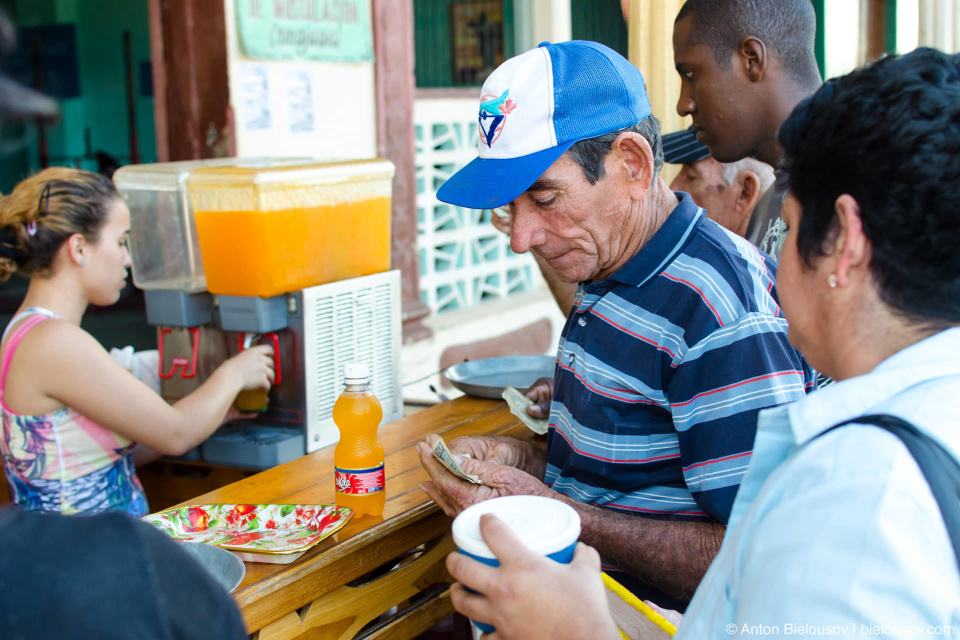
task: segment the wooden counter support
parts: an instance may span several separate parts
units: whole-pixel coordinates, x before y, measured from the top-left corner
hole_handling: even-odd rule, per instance
[[[384,516],[355,518],[342,529],[290,565],[246,563],[247,575],[234,594],[249,630],[257,640],[353,638],[360,629],[397,605],[402,611],[364,634],[365,638],[413,638],[452,612],[448,590],[436,587],[424,594],[426,588],[450,581],[443,561],[454,547],[450,535],[450,521],[417,486],[428,478],[413,446],[431,432],[441,434],[448,443],[460,435],[509,435],[534,437],[502,402],[465,397],[429,408],[380,428],[380,438],[386,451],[387,497]],[[334,503],[333,447],[329,447],[193,499],[189,503]],[[355,581],[389,562],[397,566],[358,585]]]

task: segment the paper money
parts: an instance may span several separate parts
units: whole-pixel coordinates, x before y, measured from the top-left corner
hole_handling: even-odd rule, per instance
[[[541,418],[534,418],[527,413],[527,408],[533,404],[533,401],[518,390],[511,386],[507,386],[502,393],[502,396],[507,403],[512,413],[516,416],[534,432],[540,435],[546,434],[548,430],[548,420]]]
[[[467,473],[461,469],[454,456],[447,446],[443,439],[438,436],[437,441],[433,447],[433,454],[451,473],[463,479],[475,484],[483,484],[478,476]]]

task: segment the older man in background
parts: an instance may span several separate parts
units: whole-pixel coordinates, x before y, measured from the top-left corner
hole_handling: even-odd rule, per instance
[[[731,163],[721,163],[712,157],[708,148],[697,140],[696,132],[693,127],[663,136],[664,161],[668,163],[682,165],[680,172],[669,185],[672,190],[687,192],[692,196],[695,203],[706,210],[706,216],[740,237],[744,237],[761,196],[775,183],[774,169],[769,165],[750,157]]]

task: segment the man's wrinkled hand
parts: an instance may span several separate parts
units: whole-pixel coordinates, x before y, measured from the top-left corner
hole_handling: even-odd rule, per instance
[[[550,413],[550,407],[553,394],[553,379],[545,377],[537,380],[523,394],[534,402],[527,409],[527,413],[531,416],[537,418],[548,418]]]
[[[451,451],[456,454],[467,455],[476,460],[484,461],[493,464],[521,468],[523,461],[523,456],[516,439],[493,436],[461,436],[451,441],[448,445]],[[427,444],[432,447],[434,442],[431,435],[426,438]]]
[[[600,572],[600,557],[593,548],[578,544],[571,564],[561,564],[529,550],[505,524],[488,513],[480,518],[480,528],[484,541],[500,562],[500,567],[490,567],[458,553],[449,554],[446,567],[458,582],[451,587],[451,600],[456,610],[473,620],[494,626],[496,630],[491,638],[503,640],[540,640],[591,639],[606,640],[620,637],[609,611],[605,591]]]
[[[554,496],[558,495],[536,478],[516,468],[483,460],[476,460],[457,453],[457,462],[465,473],[478,475],[483,484],[477,485],[463,480],[453,475],[434,457],[431,445],[427,442],[421,442],[415,445],[422,465],[432,479],[419,485],[447,515],[454,517],[467,507],[492,498],[513,495],[537,495]]]

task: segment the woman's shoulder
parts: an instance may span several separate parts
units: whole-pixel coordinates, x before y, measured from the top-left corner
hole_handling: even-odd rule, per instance
[[[73,355],[88,356],[100,352],[110,357],[95,338],[82,328],[70,322],[57,318],[46,318],[38,322],[27,331],[21,335],[14,354],[29,353],[30,359],[46,364],[55,364]],[[2,348],[5,355],[10,346],[10,341],[17,327],[9,332]],[[32,320],[28,318],[17,324],[20,326]]]

